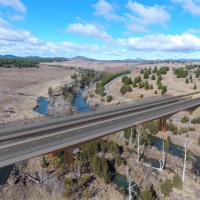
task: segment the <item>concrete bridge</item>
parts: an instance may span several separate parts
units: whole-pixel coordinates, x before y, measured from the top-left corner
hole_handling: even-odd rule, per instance
[[[66,117],[50,119],[42,122],[27,124],[15,127],[6,127],[0,130],[0,167],[6,166],[14,163],[20,161],[49,153],[52,157],[53,152],[61,151],[65,151],[65,158],[67,162],[71,162],[72,158],[69,150],[94,139],[106,136],[120,131],[133,126],[157,119],[160,119],[162,130],[165,125],[166,118],[178,112],[196,107],[200,105],[200,98],[192,98],[192,95],[200,92],[195,93],[173,97],[166,96],[148,99],[139,101],[139,102],[121,106],[116,106],[98,111]]]

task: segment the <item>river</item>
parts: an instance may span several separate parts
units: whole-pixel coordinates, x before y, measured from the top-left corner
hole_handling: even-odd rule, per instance
[[[90,107],[83,96],[84,91],[83,89],[81,90],[76,94],[72,103],[72,106],[75,107],[77,112],[82,112],[80,113],[87,112],[91,111]],[[37,112],[46,116],[48,115],[48,108],[49,102],[48,98],[44,97],[38,97],[37,101],[37,105],[34,109],[33,107],[33,111]]]

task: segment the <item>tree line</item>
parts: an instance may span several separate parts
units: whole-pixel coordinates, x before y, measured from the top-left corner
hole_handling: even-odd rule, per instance
[[[0,67],[9,68],[15,67],[20,68],[38,68],[39,66],[39,62],[27,59],[17,58],[0,58]]]
[[[102,96],[104,95],[105,85],[114,79],[120,76],[125,75],[131,73],[129,72],[131,71],[128,70],[124,71],[112,74],[108,73],[104,73],[101,80],[98,83],[97,81],[96,88],[96,94],[98,94]]]

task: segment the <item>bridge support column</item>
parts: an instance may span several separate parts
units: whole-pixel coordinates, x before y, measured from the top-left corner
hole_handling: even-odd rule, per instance
[[[160,118],[160,131],[166,131],[166,118]]]
[[[74,166],[74,159],[73,150],[64,150],[64,160],[65,168],[69,170],[72,170]]]

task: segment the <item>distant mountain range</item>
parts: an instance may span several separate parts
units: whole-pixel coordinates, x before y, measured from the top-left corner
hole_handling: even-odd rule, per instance
[[[168,62],[178,62],[182,63],[187,62],[200,62],[200,59],[186,59],[182,58],[178,59],[164,59],[150,60],[138,58],[133,59],[115,60],[100,60],[89,58],[82,56],[77,56],[72,58],[58,57],[46,57],[32,56],[20,57],[13,55],[0,55],[0,58],[3,58],[28,59],[35,61],[42,62],[52,62],[56,61],[58,62],[67,61],[80,60],[93,62],[92,61],[110,62],[128,62],[139,63],[148,64],[153,63]]]

